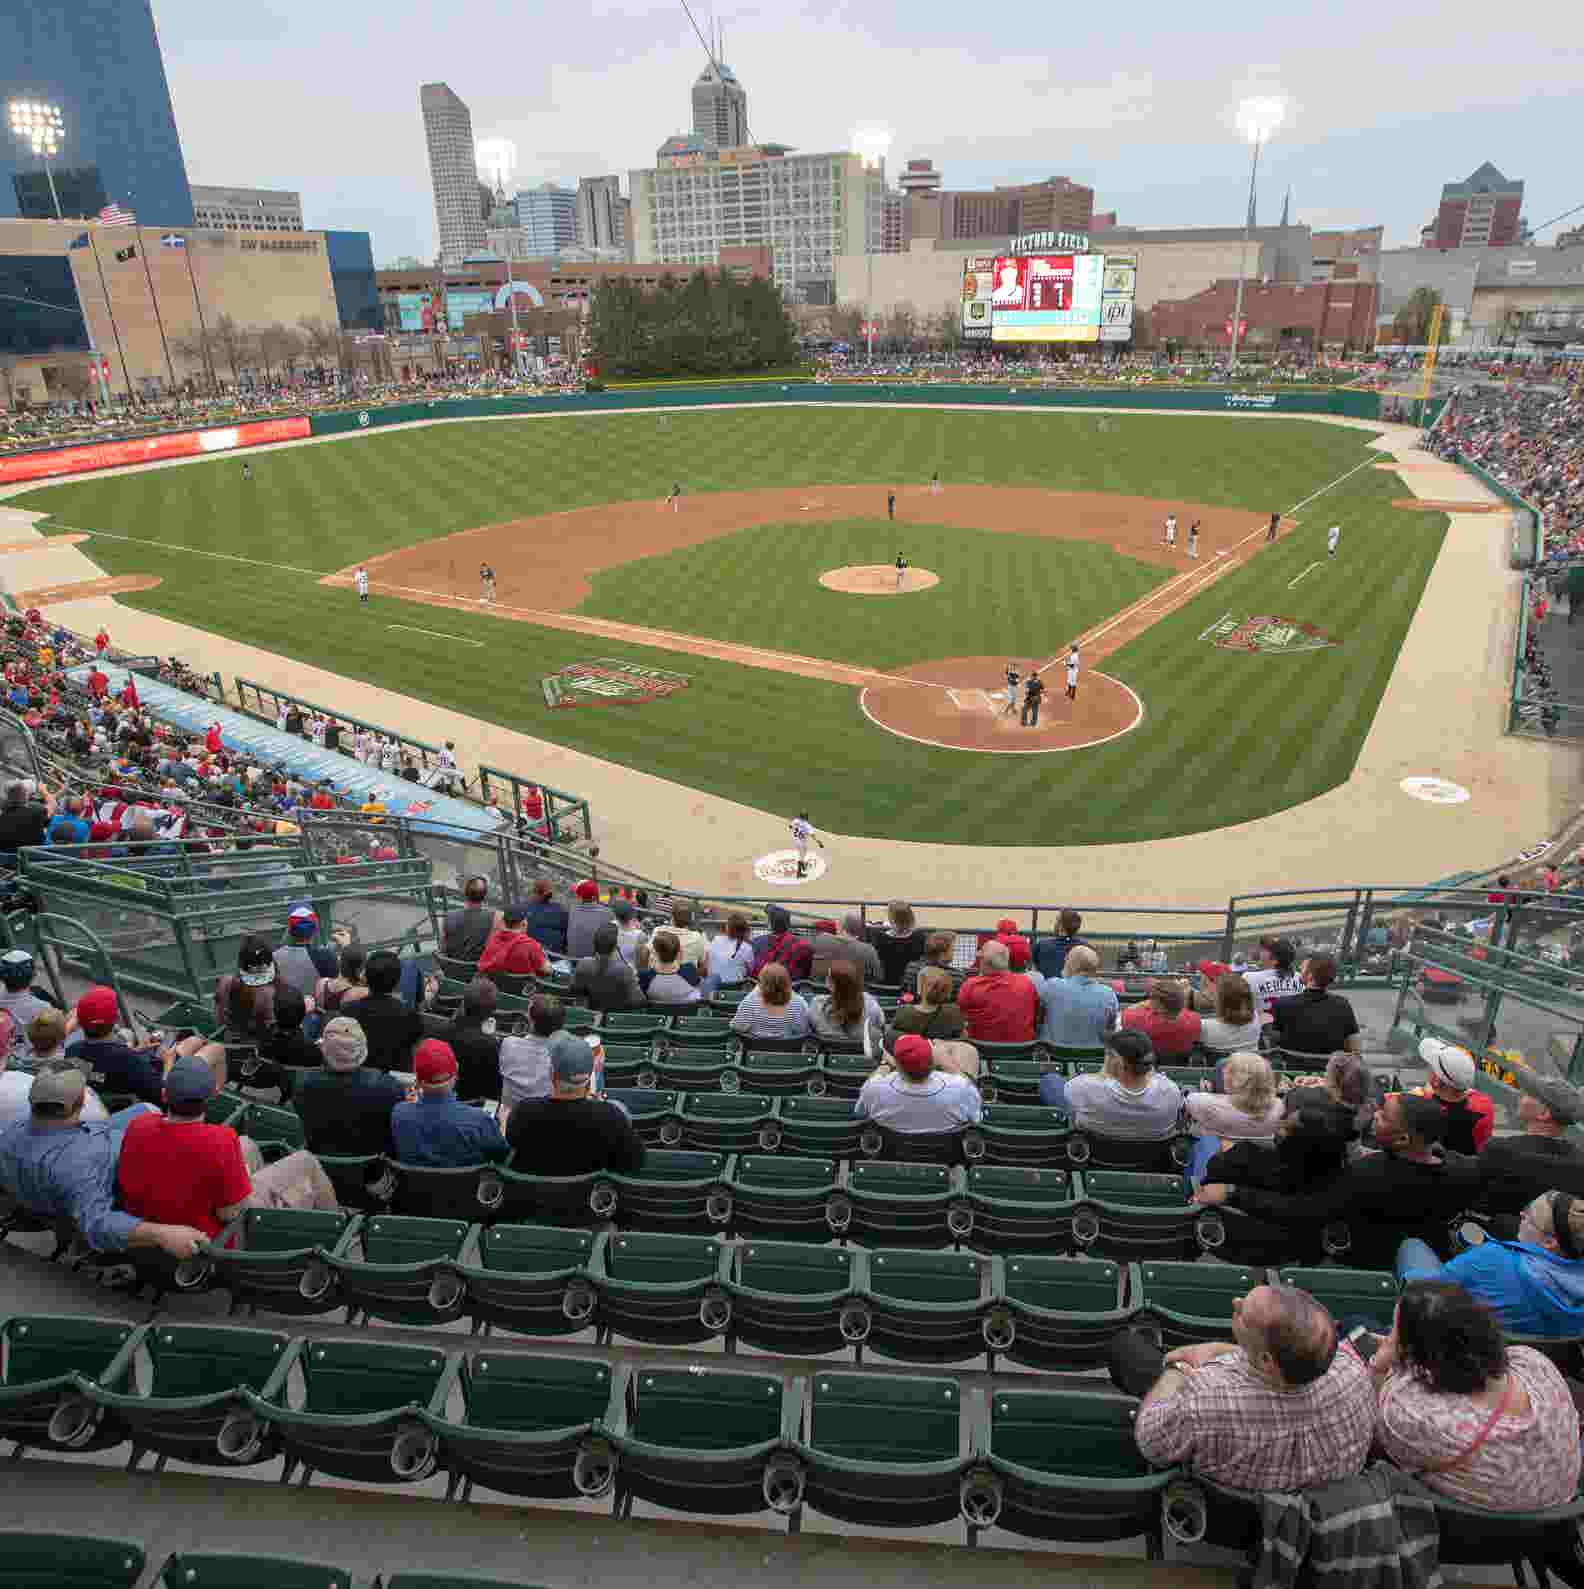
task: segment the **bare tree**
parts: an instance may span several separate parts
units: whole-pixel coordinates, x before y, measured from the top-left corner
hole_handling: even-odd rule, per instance
[[[233,385],[239,383],[241,368],[250,362],[256,351],[256,337],[254,333],[240,326],[230,314],[222,314],[215,322],[210,332],[216,351],[223,356],[230,369]]]
[[[305,316],[299,319],[297,325],[306,352],[321,368],[328,369],[338,363],[343,339],[338,327],[322,319]]]
[[[301,342],[298,334],[278,321],[260,329],[257,334],[259,353],[264,365],[267,379],[273,381],[277,369],[289,377],[295,361],[301,352]]]
[[[911,344],[918,328],[918,312],[913,304],[906,302],[895,304],[883,321],[884,334],[895,341]]]
[[[6,396],[6,407],[8,411],[14,411],[16,407],[15,371],[21,363],[21,355],[0,353],[0,380],[4,385]]]

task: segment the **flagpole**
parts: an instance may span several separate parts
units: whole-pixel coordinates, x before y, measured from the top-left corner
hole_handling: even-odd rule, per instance
[[[170,353],[153,283],[146,247],[142,238],[142,226],[134,227],[138,240],[138,246],[144,265],[146,278],[154,311],[168,373],[172,395],[177,395],[177,385]]]
[[[113,306],[91,226],[88,231],[89,245],[94,257],[109,318],[120,361],[127,390],[127,397],[129,405],[136,401],[124,350],[114,313]]]
[[[205,362],[211,384],[212,395],[219,396],[218,383],[214,368],[208,334],[192,264],[192,241],[190,237],[185,237],[181,250],[185,257],[196,310],[200,324]]]

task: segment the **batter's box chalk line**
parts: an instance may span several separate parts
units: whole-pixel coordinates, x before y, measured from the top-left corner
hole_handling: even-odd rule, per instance
[[[996,703],[989,692],[981,689],[964,689],[948,688],[946,692],[951,702],[961,710],[981,710],[993,713],[996,709]]]

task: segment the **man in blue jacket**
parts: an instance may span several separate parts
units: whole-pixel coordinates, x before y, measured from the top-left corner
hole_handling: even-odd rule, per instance
[[[479,1107],[461,1102],[454,1096],[459,1064],[449,1043],[430,1038],[419,1045],[413,1060],[419,1092],[416,1100],[398,1105],[392,1113],[391,1130],[398,1159],[402,1164],[440,1168],[459,1168],[506,1159],[510,1150],[493,1116]]]

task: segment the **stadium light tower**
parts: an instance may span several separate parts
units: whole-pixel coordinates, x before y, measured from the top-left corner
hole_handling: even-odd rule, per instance
[[[8,111],[10,130],[17,139],[30,147],[34,155],[42,157],[57,220],[63,218],[61,207],[53,176],[51,161],[58,151],[64,135],[63,114],[57,105],[40,101],[16,99],[9,102]]]
[[[867,280],[865,310],[865,321],[872,329],[874,322],[873,303],[873,274],[874,240],[870,225],[868,173],[878,171],[881,189],[882,223],[883,228],[884,183],[884,166],[892,141],[892,133],[884,127],[869,125],[854,129],[851,140],[852,151],[862,159],[866,180],[865,203],[865,252],[867,260]],[[871,364],[873,351],[873,332],[871,328],[868,340],[868,356]]]
[[[1281,99],[1272,97],[1249,98],[1240,104],[1236,116],[1238,129],[1252,146],[1250,185],[1231,334],[1230,371],[1236,373],[1247,266],[1247,248],[1254,219],[1257,172],[1261,147],[1278,129],[1284,117],[1285,106]]]

